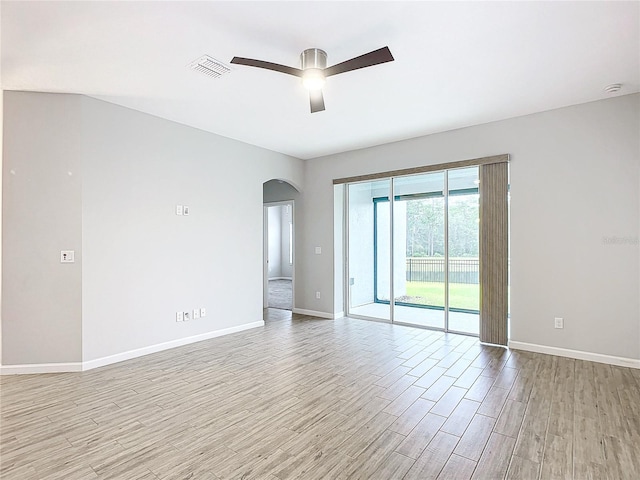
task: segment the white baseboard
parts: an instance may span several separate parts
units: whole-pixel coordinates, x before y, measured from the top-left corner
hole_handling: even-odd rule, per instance
[[[197,342],[242,331],[253,328],[264,326],[264,320],[237,326],[219,330],[212,331],[197,335],[174,340],[129,351],[110,356],[83,362],[83,370],[88,370],[130,359]]]
[[[292,313],[298,314],[318,317],[322,318],[331,319],[341,318],[332,313],[316,311],[304,309],[294,308]]]
[[[81,362],[70,362],[68,363],[56,363],[34,364],[10,365],[0,365],[0,375],[29,374],[60,373],[71,372],[80,372],[83,370],[83,366]]]
[[[561,348],[514,341],[509,341],[509,348],[517,350],[521,350],[552,355],[613,365],[640,369],[640,359],[625,358],[589,352]]]
[[[139,357],[169,349],[238,332],[258,327],[262,327],[266,324],[263,320],[255,322],[178,339],[124,352],[109,356],[83,362],[71,363],[48,364],[16,365],[0,366],[0,375],[13,374],[57,373],[64,372],[77,372],[84,371]]]

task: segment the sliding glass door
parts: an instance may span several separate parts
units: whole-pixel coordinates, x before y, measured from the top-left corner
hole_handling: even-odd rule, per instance
[[[478,335],[479,329],[479,204],[478,167],[472,167],[348,184],[348,314],[430,328]]]
[[[421,175],[393,178],[395,200],[393,229],[394,247],[394,322],[441,329],[446,328],[445,296],[446,290],[445,245],[445,172],[435,172]]]
[[[479,303],[480,299],[479,276],[479,174],[478,167],[467,168],[448,171],[448,214],[447,218],[448,236],[448,330],[479,335]]]
[[[383,320],[391,320],[390,306],[391,290],[390,278],[391,254],[391,234],[389,201],[390,189],[390,180],[357,183],[348,185],[348,244],[347,248],[348,258],[348,280],[347,285],[348,311],[353,315]]]

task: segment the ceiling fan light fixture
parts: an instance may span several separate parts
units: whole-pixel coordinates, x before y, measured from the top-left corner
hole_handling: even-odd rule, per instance
[[[325,76],[322,70],[317,68],[309,68],[304,71],[302,80],[303,86],[309,90],[318,90],[322,89],[325,84]]]
[[[327,53],[321,49],[313,48],[304,50],[301,55],[301,68],[297,68],[266,61],[241,57],[233,57],[230,63],[265,69],[294,76],[302,79],[303,85],[309,90],[310,108],[311,113],[325,111],[324,97],[322,91],[326,77],[344,73],[392,61],[394,59],[388,47],[384,47],[342,62],[327,68]]]
[[[300,57],[301,62],[301,66],[303,73],[302,78],[302,82],[305,88],[311,91],[319,90],[322,89],[325,83],[325,77],[324,70],[327,64],[327,55],[325,51],[317,48],[311,48],[303,51]]]

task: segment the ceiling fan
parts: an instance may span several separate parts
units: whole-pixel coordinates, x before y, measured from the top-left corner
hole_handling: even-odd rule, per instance
[[[231,64],[236,64],[262,68],[295,76],[302,78],[303,84],[309,91],[310,99],[311,113],[325,110],[322,88],[324,86],[326,77],[388,62],[395,60],[387,46],[326,68],[327,60],[327,55],[325,51],[315,48],[305,49],[301,55],[301,68],[296,68],[260,60],[239,57],[235,57],[231,60]]]

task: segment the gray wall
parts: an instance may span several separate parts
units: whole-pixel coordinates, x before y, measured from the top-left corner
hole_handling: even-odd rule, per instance
[[[302,161],[87,97],[58,94],[5,92],[5,173],[14,168],[18,174],[4,179],[4,216],[3,365],[89,360],[262,320],[262,225],[263,183],[272,178],[282,178],[300,186],[304,182]],[[185,323],[175,323],[175,311],[207,307],[208,317]],[[76,249],[77,264],[59,265],[60,249]],[[175,216],[175,205],[190,205],[190,216]]]
[[[511,260],[512,264],[511,339],[520,342],[640,359],[639,246],[637,240],[640,229],[640,141],[640,95],[635,94],[555,110],[315,159],[305,162],[305,177],[311,180],[305,186],[306,205],[304,216],[315,220],[306,224],[304,235],[331,250],[334,243],[334,193],[331,179],[505,153],[511,154]],[[302,280],[317,285],[318,290],[342,290],[342,276],[338,275],[334,286],[334,262],[323,262],[307,250]],[[315,288],[309,288],[300,304],[325,313],[338,311],[333,298],[314,299],[309,296]],[[565,329],[553,329],[554,316],[565,317]],[[617,236],[631,241],[616,244],[608,243],[604,239]]]
[[[335,281],[333,287],[333,313],[339,316],[343,315],[346,307],[345,302],[345,292],[342,280],[345,274],[344,249],[344,220],[343,215],[344,207],[345,185],[334,185],[334,197],[333,204],[334,208],[333,215],[333,230],[334,234],[333,247],[333,275],[335,279],[340,279],[339,281]]]
[[[78,134],[82,127],[80,111],[82,98],[78,96],[37,95],[5,91],[4,108],[3,211],[2,318],[3,364],[55,363],[78,362],[82,360],[81,338],[82,316],[82,179],[81,140]],[[75,250],[76,262],[72,264],[60,264],[60,250]]]
[[[282,202],[284,201],[293,200],[297,203],[301,198],[300,193],[296,187],[286,182],[275,180],[277,179],[272,179],[264,183],[263,188],[263,202],[266,203]]]
[[[333,178],[504,153],[511,154],[512,340],[640,359],[640,254],[637,239],[640,232],[640,95],[624,96],[302,162],[298,160],[85,97],[70,95],[4,92],[2,363],[6,365],[89,360],[261,319],[262,264],[262,202],[291,198],[266,198],[262,183],[280,177],[305,190],[296,200],[296,304],[299,308],[330,313],[341,311],[341,249],[334,250],[334,225],[339,225],[341,191],[332,187]],[[183,324],[175,323],[175,311],[207,306],[208,318]],[[59,250],[76,249],[77,263],[60,265]],[[176,217],[175,204],[190,205],[190,217]],[[565,317],[565,330],[553,330],[553,316]],[[231,234],[218,236],[222,223]],[[322,247],[322,255],[314,254],[314,246]],[[241,292],[235,287],[240,281],[246,288]]]
[[[2,184],[3,160],[3,119],[4,113],[3,100],[4,96],[2,88],[2,73],[1,60],[0,63],[0,189]],[[2,353],[2,327],[1,329],[2,321],[2,297],[0,294],[0,363],[1,365]],[[2,243],[0,240],[0,272],[2,271]],[[0,239],[2,238],[2,225],[1,212],[0,215]],[[2,193],[0,190],[0,213],[2,210]],[[2,290],[2,275],[0,274],[0,293]],[[0,1],[0,26],[1,24],[1,18],[2,6]],[[2,51],[1,42],[1,31],[0,34],[0,52]]]

